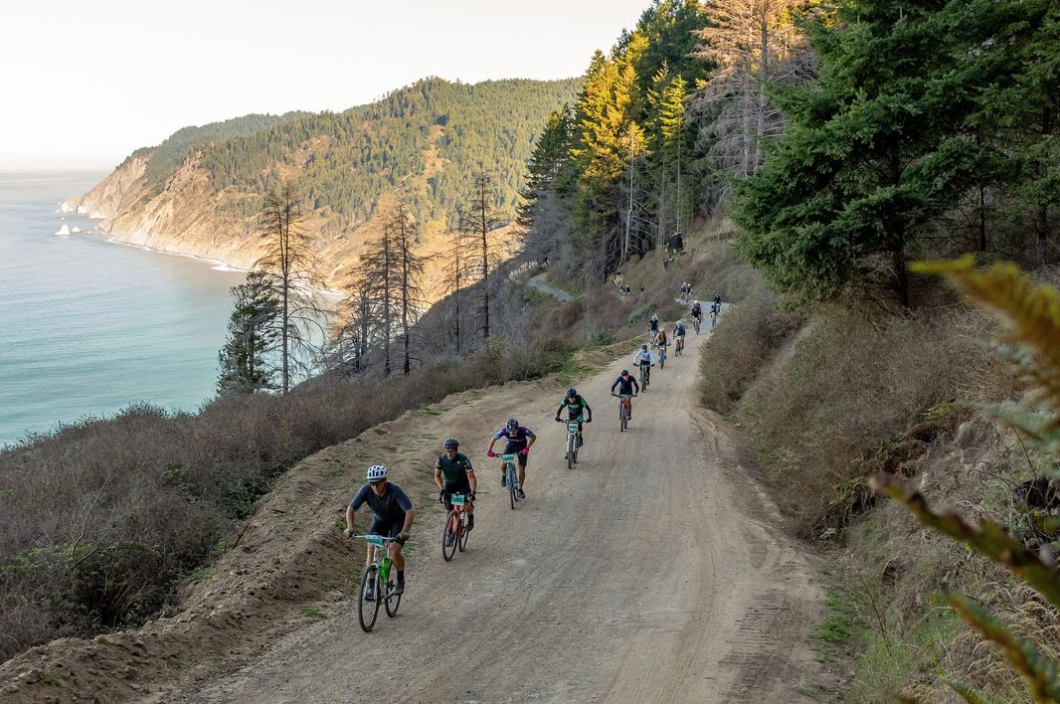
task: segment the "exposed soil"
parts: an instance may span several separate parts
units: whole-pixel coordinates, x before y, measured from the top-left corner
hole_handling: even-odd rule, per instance
[[[758,486],[728,425],[696,409],[697,352],[706,335],[691,336],[685,354],[655,373],[651,390],[636,399],[630,431],[619,433],[616,401],[607,392],[627,356],[578,386],[597,412],[577,465],[568,471],[563,455],[565,427],[552,421],[561,393],[554,383],[531,383],[457,395],[315,455],[290,473],[207,580],[190,586],[183,612],[134,633],[60,642],[28,652],[0,667],[0,695],[10,702],[122,701],[202,703],[351,702],[810,702],[830,691],[809,640],[823,609],[813,557],[782,528],[775,505]],[[407,591],[396,619],[382,615],[373,633],[361,632],[352,598],[363,556],[346,548],[339,527],[344,507],[368,464],[384,461],[420,507],[410,550]],[[439,555],[443,510],[436,502],[430,468],[442,438],[456,434],[479,471],[480,496],[468,549],[446,564]],[[541,437],[531,454],[526,501],[511,510],[499,483],[499,461],[483,457],[489,436],[512,414]]]

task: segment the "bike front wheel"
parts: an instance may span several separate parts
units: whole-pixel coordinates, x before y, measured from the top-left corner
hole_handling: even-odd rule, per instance
[[[568,469],[572,469],[575,461],[576,449],[576,440],[574,435],[568,432],[567,451],[567,465]]]
[[[386,591],[385,604],[385,609],[388,617],[392,617],[396,616],[403,595],[393,595],[392,593],[396,585],[395,583],[394,570],[392,569],[385,587]]]
[[[442,543],[442,554],[445,561],[451,561],[455,553],[457,545],[458,539],[456,527],[457,523],[455,512],[451,510],[447,515],[443,530]]]
[[[376,622],[380,603],[382,599],[382,595],[378,593],[380,585],[377,580],[377,568],[373,566],[365,569],[362,579],[359,595],[358,614],[361,627],[364,632],[371,632]],[[372,601],[367,600],[369,595],[373,596]]]
[[[513,467],[509,464],[507,481],[509,492],[511,510],[514,510],[517,499],[518,500],[516,488],[515,489],[516,481],[516,474]]]
[[[461,529],[458,543],[460,551],[462,552],[466,551],[467,544],[469,536],[469,533],[467,525],[468,517],[466,512],[461,515],[460,523]]]

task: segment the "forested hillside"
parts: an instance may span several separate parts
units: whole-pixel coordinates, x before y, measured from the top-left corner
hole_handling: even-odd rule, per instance
[[[458,225],[457,207],[471,195],[475,174],[489,174],[494,188],[492,207],[512,220],[533,144],[549,113],[574,100],[580,81],[501,80],[470,85],[431,78],[395,91],[375,103],[335,113],[256,116],[180,131],[157,147],[138,151],[93,191],[69,204],[86,206],[89,212],[105,218],[103,226],[118,239],[163,250],[221,259],[235,265],[250,266],[258,259],[257,222],[266,195],[282,182],[296,183],[305,220],[319,255],[332,266],[322,276],[331,285],[341,284],[340,273],[357,260],[366,235],[360,231],[372,219],[383,196],[399,192],[431,249],[431,238]]]

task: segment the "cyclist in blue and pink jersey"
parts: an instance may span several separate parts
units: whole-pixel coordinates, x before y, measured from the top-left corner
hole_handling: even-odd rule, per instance
[[[536,441],[536,436],[531,430],[520,425],[516,419],[510,418],[502,429],[494,435],[490,442],[487,454],[491,458],[496,456],[493,450],[495,443],[502,438],[507,439],[504,454],[516,454],[518,459],[518,484],[516,488],[521,498],[525,498],[525,478],[527,461],[529,449]],[[502,461],[502,487],[505,481],[504,470],[505,466]]]

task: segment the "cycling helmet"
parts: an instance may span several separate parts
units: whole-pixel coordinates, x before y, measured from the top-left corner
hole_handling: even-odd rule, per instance
[[[570,387],[567,391],[567,397],[572,397],[572,398],[577,396],[577,392],[576,388],[572,387]]]
[[[658,317],[656,314],[652,314],[651,319],[653,321],[658,321]]]
[[[630,374],[629,373],[628,369],[622,369],[620,373],[621,376],[627,376]]]
[[[676,323],[677,326],[683,326],[683,320],[679,319]]]
[[[505,422],[506,429],[510,432],[517,430],[519,426],[518,420],[514,418],[510,418]]]
[[[700,305],[700,301],[699,300],[695,300],[694,303],[694,305]]]
[[[446,449],[457,449],[459,445],[458,440],[454,437],[449,437],[444,441],[443,446]]]
[[[380,465],[373,465],[367,469],[366,477],[368,481],[374,483],[386,479],[388,474],[388,470],[386,466]]]

